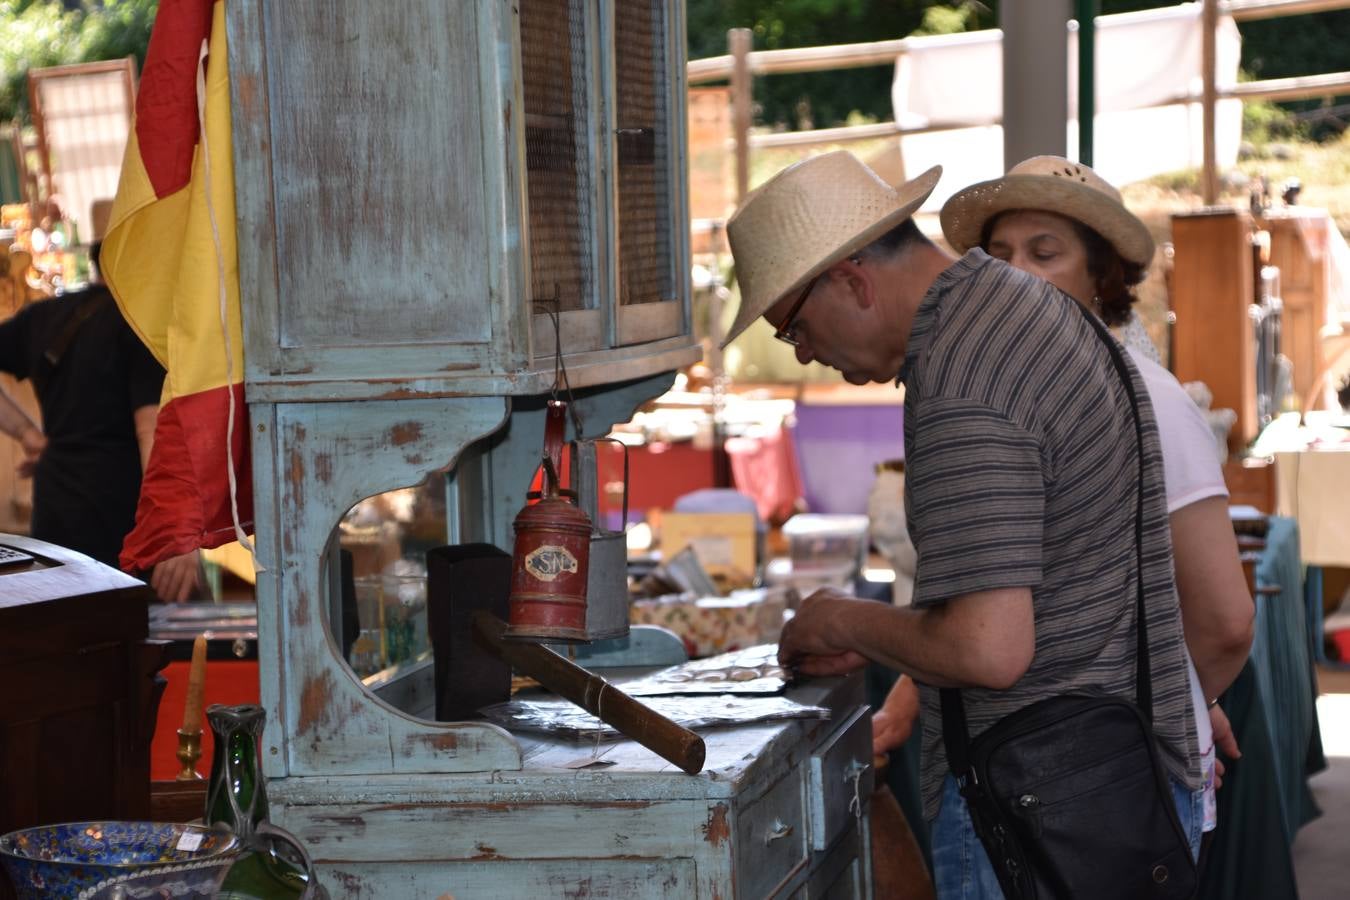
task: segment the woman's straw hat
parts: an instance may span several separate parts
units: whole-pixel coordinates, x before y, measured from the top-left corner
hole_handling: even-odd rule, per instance
[[[848,151],[838,151],[805,159],[785,169],[750,194],[727,223],[727,234],[734,259],[741,299],[736,318],[721,346],[725,347],[783,297],[802,289],[809,280],[877,239],[912,215],[933,190],[942,171],[938,165],[894,189]]]
[[[1154,252],[1154,242],[1146,226],[1124,207],[1119,192],[1090,168],[1057,156],[1036,156],[1017,164],[1004,177],[972,185],[953,195],[942,208],[940,218],[945,237],[959,253],[979,245],[984,225],[997,214],[1013,210],[1040,210],[1056,213],[1080,222],[1096,231],[1113,246],[1123,259],[1146,267],[1151,262]]]

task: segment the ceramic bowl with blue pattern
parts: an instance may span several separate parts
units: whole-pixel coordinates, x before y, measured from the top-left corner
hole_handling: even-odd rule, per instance
[[[71,823],[31,827],[0,836],[0,860],[15,887],[19,900],[74,900],[81,891],[107,878],[157,867],[204,861],[233,852],[238,842],[233,834],[192,825],[134,821],[108,821]]]

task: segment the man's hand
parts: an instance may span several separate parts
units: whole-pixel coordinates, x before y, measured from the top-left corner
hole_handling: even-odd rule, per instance
[[[888,694],[881,709],[874,713],[872,720],[873,728],[873,755],[885,754],[899,747],[907,741],[919,716],[919,696],[917,686],[909,676],[901,675]]]
[[[1222,753],[1232,759],[1241,759],[1241,753],[1230,723],[1220,705],[1216,704],[1208,709],[1212,728],[1215,746],[1217,751],[1215,761],[1215,789],[1221,787],[1225,767],[1218,754]]]
[[[44,434],[35,427],[30,427],[24,429],[20,435],[19,440],[23,453],[23,458],[16,468],[17,473],[20,478],[31,478],[35,471],[37,462],[47,446],[47,440]]]
[[[150,581],[151,585],[159,599],[163,602],[181,603],[186,601],[197,590],[202,586],[202,576],[199,558],[199,552],[194,550],[165,560],[154,567]]]
[[[860,604],[874,605],[874,601],[858,600],[831,588],[822,588],[804,600],[791,620],[787,622],[780,636],[778,658],[781,664],[803,674],[821,676],[845,674],[863,666],[867,660],[843,640],[848,619]]]

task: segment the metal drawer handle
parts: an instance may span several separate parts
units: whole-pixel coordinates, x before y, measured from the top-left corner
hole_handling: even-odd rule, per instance
[[[849,810],[854,814],[855,818],[860,821],[863,814],[863,799],[860,792],[860,783],[863,776],[871,767],[870,763],[864,763],[854,759],[844,774],[844,780],[852,783],[852,797],[849,803]]]
[[[790,836],[793,832],[793,826],[785,823],[780,819],[775,819],[771,830],[766,833],[764,841],[766,846],[776,840]]]

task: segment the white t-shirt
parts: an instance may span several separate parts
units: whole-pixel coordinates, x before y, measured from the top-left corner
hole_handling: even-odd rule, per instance
[[[1206,498],[1228,495],[1215,450],[1215,438],[1200,410],[1185,392],[1172,374],[1132,346],[1127,348],[1143,379],[1155,412],[1162,451],[1169,514]],[[1188,662],[1188,673],[1205,781],[1205,831],[1215,828],[1213,775],[1215,754],[1213,736],[1207,705],[1193,664]]]
[[[1132,348],[1127,348],[1145,383],[1157,420],[1164,464],[1168,514],[1206,498],[1228,494],[1216,453],[1214,434],[1200,410],[1171,373]]]

